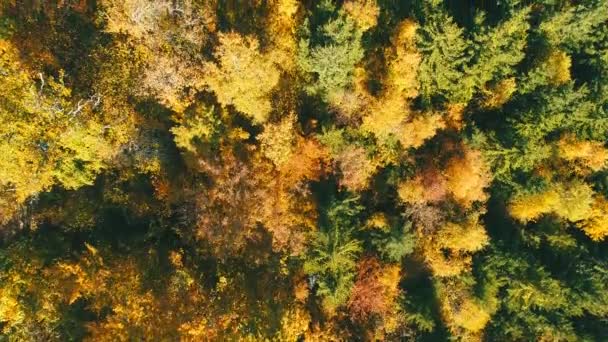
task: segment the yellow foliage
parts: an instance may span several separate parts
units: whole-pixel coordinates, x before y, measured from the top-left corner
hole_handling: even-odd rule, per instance
[[[375,229],[379,230],[386,231],[390,229],[390,225],[386,216],[384,213],[381,213],[377,212],[379,213],[375,213],[367,220],[366,225],[366,227],[370,229]]]
[[[283,316],[281,320],[281,327],[279,332],[273,340],[278,341],[297,342],[308,330],[311,319],[308,311],[298,307],[287,311]]]
[[[161,18],[169,9],[171,2],[167,0],[154,1],[140,0],[126,0],[122,1],[110,0],[105,0],[100,3],[103,6],[107,22],[106,31],[116,33],[127,33],[135,37],[140,38],[157,30]]]
[[[458,275],[469,269],[472,261],[471,257],[472,256],[456,252],[448,257],[431,241],[426,241],[420,244],[423,250],[424,259],[435,277],[450,277]]]
[[[436,282],[438,295],[441,305],[441,312],[446,325],[454,335],[458,336],[459,340],[466,341],[481,341],[482,337],[481,333],[490,320],[491,316],[489,312],[478,301],[474,296],[470,285],[457,278],[446,278]]]
[[[409,110],[407,106],[407,102],[399,95],[395,93],[395,96],[388,97],[384,97],[380,100],[374,103],[375,104],[369,108],[370,112],[363,118],[363,122],[361,126],[362,130],[373,133],[380,141],[388,139],[391,135],[399,137],[403,134],[404,124],[409,115]]]
[[[203,88],[204,83],[201,67],[175,55],[170,55],[167,53],[151,52],[151,59],[142,80],[142,86],[139,92],[142,96],[154,95],[159,101],[162,104],[176,112],[182,112],[193,102],[194,96],[194,92]],[[184,92],[187,87],[190,92]]]
[[[295,65],[294,61],[297,51],[296,29],[298,25],[296,15],[299,9],[300,3],[296,0],[274,0],[269,2],[270,8],[270,12],[268,22],[266,29],[271,42],[271,47],[269,50],[269,55],[272,60],[284,70],[289,72],[293,72]]]
[[[292,113],[276,124],[272,123],[268,123],[264,125],[264,131],[256,137],[261,143],[262,151],[266,157],[272,161],[278,169],[282,166],[291,158],[294,151],[295,137],[295,130],[294,126],[296,118],[295,114]]]
[[[559,197],[559,202],[553,209],[557,215],[570,221],[575,222],[587,218],[591,213],[591,208],[593,201],[593,197],[594,193],[591,187],[587,184],[579,181],[572,182],[558,185]]]
[[[416,50],[415,39],[416,37],[417,23],[407,18],[399,24],[396,31],[391,40],[393,49],[386,52],[390,59],[388,62],[386,84],[389,93],[398,94],[409,99],[416,97],[418,93],[419,86],[417,80],[418,67],[422,58],[421,54]]]
[[[511,77],[500,81],[500,82],[493,87],[487,90],[483,104],[486,108],[498,108],[505,104],[511,97],[516,90],[517,87],[515,78]]]
[[[472,215],[465,223],[458,224],[451,222],[447,223],[439,232],[436,238],[439,246],[457,251],[468,252],[472,252],[479,251],[489,243],[489,238],[483,226],[479,221],[479,217],[476,215]]]
[[[361,126],[363,130],[374,134],[379,140],[384,141],[391,136],[398,138],[404,147],[418,147],[428,138],[432,136],[444,124],[439,115],[418,116],[412,119],[409,104],[410,100],[418,95],[417,69],[421,61],[421,56],[416,49],[415,42],[416,23],[408,19],[400,24],[392,38],[392,46],[386,50],[387,62],[387,74],[384,82],[385,88],[379,99],[368,95],[364,96],[370,104]]]
[[[200,318],[199,320],[195,320],[180,324],[179,331],[181,335],[182,341],[200,341],[209,338],[209,321],[205,318]]]
[[[529,194],[521,194],[514,197],[509,204],[509,212],[515,218],[523,222],[533,221],[537,219],[542,215],[552,212],[563,218],[574,222],[588,218],[591,213],[591,208],[594,193],[590,186],[582,182],[572,182],[564,184],[558,183],[553,185],[544,191],[539,193]]]
[[[145,0],[128,0],[124,1],[110,0],[102,0],[100,6],[106,20],[106,31],[112,33],[122,33],[134,38],[133,42],[139,50],[144,50],[146,55],[146,66],[141,78],[141,82],[137,84],[137,92],[144,96],[152,95],[157,98],[159,102],[177,112],[182,112],[193,100],[193,91],[202,89],[203,83],[201,76],[200,63],[194,58],[178,43],[172,38],[178,36],[189,44],[200,47],[206,42],[210,32],[215,31],[215,12],[211,10],[211,3],[194,3],[190,0],[177,2],[166,0],[151,1]],[[179,13],[179,17],[172,14]]]
[[[447,180],[447,188],[453,195],[463,206],[468,207],[475,201],[485,201],[487,197],[484,189],[491,183],[491,174],[489,168],[484,161],[480,152],[466,147],[465,148],[462,156],[458,156],[453,158],[449,161],[445,171],[445,175]]]
[[[258,40],[251,36],[242,36],[237,33],[219,33],[219,44],[216,48],[214,54],[218,63],[205,63],[206,82],[210,89],[215,92],[218,100],[224,106],[233,105],[235,109],[251,117],[255,123],[265,123],[272,108],[269,96],[279,81],[280,73],[274,62],[265,55],[260,52]]]
[[[559,193],[553,190],[549,190],[538,194],[531,194],[519,195],[512,199],[509,204],[509,214],[520,221],[524,222],[534,221],[544,214],[552,211],[552,210],[559,201]]]
[[[398,188],[398,193],[399,197],[403,202],[413,204],[418,204],[426,202],[426,189],[424,185],[423,186],[422,181],[419,177],[417,178],[410,179],[401,183]]]
[[[458,311],[454,312],[452,318],[455,324],[469,331],[473,332],[477,332],[481,330],[486,326],[490,319],[490,314],[477,304],[472,301],[468,300],[462,303],[459,308]]]
[[[479,220],[480,212],[474,212],[468,216],[464,222],[457,223],[453,222],[448,222],[435,232],[428,232],[418,227],[417,232],[420,243],[422,254],[427,263],[435,276],[442,277],[449,277],[458,275],[469,269],[472,261],[472,253],[479,251],[489,244],[489,238],[483,226]]]
[[[379,8],[375,0],[349,0],[344,3],[343,8],[349,17],[354,20],[357,25],[362,31],[366,31],[376,26],[379,13]]]
[[[309,329],[304,336],[304,342],[340,342],[348,340],[340,334],[335,325],[334,321],[326,321],[322,326],[318,323],[315,323],[314,326]]]
[[[407,148],[413,147],[414,148],[420,147],[426,140],[432,138],[438,130],[445,128],[445,122],[441,115],[433,113],[434,114],[418,115],[404,125],[402,129],[402,132],[398,138],[403,146]]]
[[[92,112],[103,101],[97,94],[88,99],[73,100],[71,90],[62,83],[39,73],[36,77],[40,82],[40,86],[36,85],[34,78],[19,61],[19,53],[11,43],[5,40],[0,40],[0,69],[4,70],[0,75],[0,136],[11,138],[0,140],[0,191],[9,193],[16,203],[7,203],[0,208],[0,223],[7,221],[17,207],[29,197],[47,189],[56,183],[71,189],[92,183],[96,175],[117,152],[117,144],[106,131],[107,124],[105,116]]]
[[[555,85],[563,84],[570,81],[571,77],[570,73],[571,63],[571,59],[569,55],[562,51],[556,50],[558,51],[552,51],[543,65],[544,70],[547,74],[551,83]]]
[[[180,116],[178,122],[180,124],[170,129],[174,136],[174,140],[177,146],[193,153],[197,153],[197,147],[196,142],[210,142],[217,132],[217,129],[219,125],[219,118],[215,117],[214,107],[209,108],[205,106],[196,106],[192,111],[186,114],[192,113],[192,115]]]
[[[26,317],[26,314],[20,304],[16,295],[19,293],[16,293],[10,288],[3,287],[5,288],[0,288],[0,322],[3,326],[3,328],[0,332],[6,333],[11,328],[19,325],[23,323]]]
[[[590,216],[577,225],[580,228],[585,232],[585,234],[595,241],[600,241],[604,239],[608,236],[608,201],[603,196],[599,195],[595,197]]]
[[[587,174],[586,170],[598,171],[606,166],[608,161],[608,151],[601,142],[595,141],[582,141],[578,140],[572,135],[565,135],[558,143],[559,157],[560,157],[574,164],[576,170]]]

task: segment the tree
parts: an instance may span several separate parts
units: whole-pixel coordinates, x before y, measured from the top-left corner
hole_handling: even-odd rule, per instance
[[[309,33],[302,38],[299,43],[298,62],[300,68],[311,76],[307,90],[312,94],[320,94],[327,102],[334,102],[346,91],[353,87],[353,78],[356,64],[363,58],[363,49],[361,45],[361,39],[364,29],[358,26],[358,22],[349,16],[347,11],[341,11],[336,19],[328,20],[316,34],[322,37],[326,43],[318,46],[313,45],[306,21],[304,30]],[[348,5],[354,12],[356,5]],[[370,23],[362,22],[366,27]]]
[[[296,61],[298,45],[296,37],[296,28],[298,24],[300,5],[296,0],[276,0],[271,2],[268,23],[266,28],[268,37],[272,43],[272,47],[269,51],[269,54],[276,64],[286,71],[293,72],[296,66]]]
[[[222,124],[217,114],[214,107],[207,108],[206,106],[198,106],[191,110],[185,117],[181,118],[181,124],[172,128],[171,131],[173,134],[176,145],[192,153],[197,153],[197,143],[209,143],[216,146],[219,142],[220,129]]]
[[[216,94],[218,101],[224,106],[233,105],[235,109],[249,116],[256,124],[265,123],[271,111],[271,104],[269,96],[279,81],[280,73],[274,62],[266,55],[260,52],[259,43],[257,39],[251,36],[242,36],[236,33],[219,33],[219,45],[215,50],[214,55],[217,61],[205,63],[205,81],[209,88]]]
[[[555,184],[541,193],[533,194],[524,194],[514,197],[510,205],[510,212],[516,218],[524,222],[537,219],[543,214],[553,212],[557,215],[573,222],[580,221],[590,216],[593,199],[593,191],[587,184],[580,182],[573,182],[568,184]]]
[[[500,80],[513,76],[515,67],[524,59],[527,40],[527,34],[530,27],[528,19],[530,8],[523,7],[493,29],[489,30],[482,26],[481,32],[475,34],[474,39],[475,45],[477,49],[472,61],[472,65],[467,70],[467,77],[473,79],[470,81],[478,90],[485,86],[487,82],[494,80]],[[465,103],[469,101],[461,101]]]
[[[577,51],[590,42],[601,37],[592,33],[608,21],[608,14],[598,9],[603,8],[607,5],[606,0],[599,0],[581,4],[568,6],[562,11],[555,12],[549,19],[540,24],[540,29],[544,33],[551,44],[557,46],[561,45],[573,51]]]
[[[485,201],[487,196],[484,190],[489,184],[491,180],[490,172],[484,161],[480,152],[465,147],[462,156],[455,156],[448,161],[444,174],[446,179],[446,187],[452,194],[463,206],[468,207],[475,201]]]
[[[291,158],[293,153],[295,140],[294,131],[294,127],[295,115],[291,114],[277,124],[268,124],[264,125],[264,132],[257,136],[257,138],[261,143],[262,150],[265,156],[272,161],[277,168],[279,168],[285,164]]]
[[[336,309],[347,301],[350,294],[354,278],[354,270],[356,266],[356,259],[362,249],[361,242],[353,238],[352,234],[357,228],[357,215],[362,208],[356,203],[357,198],[350,198],[334,204],[327,212],[328,226],[314,235],[304,262],[304,271],[311,276],[318,277],[319,293],[323,299],[323,306],[327,313],[332,315]]]
[[[490,315],[484,308],[472,292],[471,288],[463,281],[456,278],[449,278],[437,281],[436,284],[441,302],[441,310],[449,329],[457,336],[465,340],[479,340],[481,337],[481,333],[490,320]]]
[[[203,86],[200,52],[199,50],[207,43],[211,33],[215,31],[216,20],[215,13],[212,9],[212,2],[198,2],[190,0],[175,2],[165,0],[155,1],[130,0],[126,1],[105,0],[100,2],[102,15],[105,20],[105,30],[113,34],[127,34],[139,48],[145,51],[147,60],[141,84],[137,84],[138,96],[154,96],[164,105],[178,112],[185,110],[193,101],[193,90],[201,90]]]
[[[369,326],[375,331],[382,330],[386,331],[382,333],[388,333],[392,332],[391,320],[394,320],[398,309],[396,305],[396,300],[399,294],[400,268],[396,265],[382,265],[378,260],[371,258],[361,260],[358,266],[357,279],[353,286],[352,292],[347,305],[351,319]]]
[[[3,152],[0,156],[0,187],[5,192],[10,192],[15,200],[19,204],[56,184],[71,189],[92,184],[96,176],[106,165],[105,163],[117,153],[117,147],[114,140],[106,134],[104,118],[97,115],[95,111],[103,99],[98,95],[76,100],[61,79],[46,78],[42,73],[38,73],[39,86],[18,57],[18,52],[11,43],[5,40],[0,40],[0,67],[7,71],[0,76],[4,85],[1,92],[0,113],[0,135],[4,137],[0,143],[0,148]],[[0,211],[0,222],[6,222],[11,216],[11,212],[7,208]]]
[[[426,21],[421,26],[419,30],[418,48],[424,57],[421,62],[418,76],[421,94],[429,101],[434,96],[439,95],[451,102],[465,102],[472,90],[468,85],[461,83],[465,66],[469,63],[471,57],[467,49],[469,42],[464,36],[464,30],[457,25],[452,18],[436,5],[430,5],[427,10]]]
[[[489,238],[483,226],[479,220],[480,213],[473,213],[462,222],[447,222],[435,232],[427,235],[420,227],[417,232],[424,258],[435,276],[440,277],[449,277],[458,275],[470,269],[472,261],[472,253],[479,251],[489,244]]]
[[[604,239],[608,235],[608,231],[607,226],[608,215],[606,215],[606,210],[608,207],[608,201],[604,197],[597,195],[594,199],[592,207],[591,212],[588,217],[585,218],[582,223],[576,225],[581,228],[592,240],[596,241],[600,241]]]

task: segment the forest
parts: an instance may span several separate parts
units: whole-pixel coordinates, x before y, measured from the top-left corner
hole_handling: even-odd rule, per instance
[[[518,341],[608,341],[608,0],[0,0],[0,342],[25,341]]]

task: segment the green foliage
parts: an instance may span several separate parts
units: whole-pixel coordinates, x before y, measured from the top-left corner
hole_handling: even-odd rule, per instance
[[[464,70],[471,59],[471,52],[468,46],[470,42],[464,37],[464,32],[444,10],[434,7],[429,10],[424,23],[419,30],[418,47],[424,57],[419,70],[420,93],[429,101],[435,96],[440,96],[450,102],[456,103],[463,102],[472,95],[471,85],[461,83]]]
[[[608,332],[608,150],[608,0],[475,1],[465,6],[452,1],[300,0],[249,1],[184,0],[10,1],[0,3],[0,341],[334,341],[349,340],[392,341],[604,341]]]
[[[411,222],[408,222],[400,228],[394,228],[392,227],[387,231],[374,232],[372,236],[372,243],[379,252],[380,255],[389,262],[400,262],[404,256],[411,254],[413,252],[415,244],[415,237],[411,230],[412,226]]]
[[[596,36],[595,31],[600,27],[605,26],[608,21],[608,14],[605,10],[608,5],[607,0],[594,0],[575,5],[570,6],[564,10],[556,13],[547,20],[542,23],[539,28],[544,33],[551,44],[560,45],[571,51],[578,51],[586,45],[602,38],[601,34]]]
[[[516,12],[512,17],[492,29],[481,25],[471,39],[467,37],[464,30],[455,23],[453,19],[439,6],[431,6],[425,22],[419,30],[419,49],[423,52],[424,56],[419,72],[419,79],[421,86],[421,92],[427,101],[438,95],[451,103],[468,103],[476,92],[485,86],[488,81],[505,79],[514,73],[514,67],[523,60],[529,26],[528,21],[529,8],[524,8]]]
[[[342,12],[338,18],[332,19],[320,28],[321,44],[316,44],[312,41],[309,32],[299,42],[298,61],[300,68],[311,76],[306,89],[310,93],[320,95],[327,100],[331,100],[336,95],[352,86],[353,76],[356,64],[360,62],[364,55],[364,51],[361,42],[362,33],[356,26],[354,21]],[[306,21],[304,32],[308,30]]]
[[[203,107],[197,107],[185,113],[187,116],[181,120],[182,124],[171,129],[175,137],[174,139],[177,146],[193,153],[197,153],[197,143],[208,143],[211,145],[218,145],[220,137],[221,120],[218,118],[214,107],[207,108]]]
[[[358,229],[358,215],[362,208],[357,202],[358,198],[350,198],[339,202],[335,202],[327,211],[327,224],[322,231],[317,232],[314,237],[304,264],[304,271],[311,275],[319,277],[319,288],[318,292],[323,298],[325,307],[329,312],[333,311],[347,300],[354,280],[354,272],[357,258],[362,249],[361,242],[353,237],[353,233]]]

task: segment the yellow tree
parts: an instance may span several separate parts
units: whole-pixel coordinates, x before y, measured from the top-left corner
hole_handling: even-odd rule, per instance
[[[441,306],[441,314],[447,326],[452,333],[464,341],[481,341],[483,336],[482,331],[489,322],[491,317],[490,313],[480,302],[474,295],[470,286],[457,278],[444,278],[435,282]]]
[[[415,41],[417,25],[414,21],[407,19],[399,24],[391,40],[391,46],[385,50],[387,74],[384,80],[384,90],[378,99],[368,95],[370,104],[363,118],[362,129],[374,134],[382,143],[392,136],[398,139],[404,147],[418,147],[427,139],[433,136],[438,129],[443,128],[443,122],[440,116],[435,114],[421,115],[413,115],[409,107],[411,100],[417,96],[418,92],[417,71],[422,58],[417,50]]]
[[[472,254],[484,248],[489,242],[489,238],[483,226],[479,220],[480,212],[470,214],[464,222],[447,222],[435,232],[429,234],[420,229],[417,230],[423,256],[430,268],[436,276],[443,277],[448,277],[458,275],[469,270],[472,260]]]
[[[605,239],[608,235],[608,201],[601,195],[596,195],[589,217],[576,225],[580,228],[594,241],[600,241]]]
[[[291,158],[294,151],[295,137],[294,122],[295,124],[295,114],[292,114],[282,119],[278,124],[270,123],[264,124],[264,131],[256,137],[260,141],[262,151],[266,158],[272,161],[277,168],[279,168]]]
[[[146,66],[140,83],[136,84],[139,95],[155,97],[164,105],[178,112],[183,111],[193,100],[193,92],[203,87],[200,56],[191,52],[201,48],[207,43],[210,33],[215,31],[216,19],[212,1],[199,2],[188,0],[178,2],[166,0],[153,1],[141,0],[100,0],[100,10],[106,23],[105,30],[110,33],[128,35],[133,43],[146,52]]]
[[[93,183],[95,177],[105,165],[106,161],[116,155],[119,142],[111,135],[105,117],[96,112],[102,106],[103,98],[99,95],[74,101],[70,88],[65,87],[62,80],[57,81],[40,73],[34,77],[19,60],[18,52],[11,43],[5,40],[0,40],[0,68],[6,71],[0,74],[0,81],[3,85],[0,92],[0,144],[0,191],[7,194],[13,203],[2,200],[3,207],[0,211],[0,223],[8,220],[13,210],[28,198],[56,184],[72,189]]]
[[[489,168],[484,161],[480,152],[472,149],[465,146],[461,155],[451,158],[448,162],[444,172],[447,182],[447,188],[458,202],[465,207],[470,207],[473,202],[478,201],[485,201],[487,197],[485,189],[491,183],[491,176]]]
[[[274,0],[269,2],[270,7],[270,11],[266,30],[271,42],[271,46],[269,50],[269,57],[284,70],[289,72],[293,72],[295,68],[295,60],[297,53],[297,47],[296,32],[298,24],[298,14],[300,6],[299,2],[295,0]]]
[[[570,167],[579,174],[586,175],[592,172],[598,171],[607,166],[608,158],[608,149],[605,148],[603,143],[598,141],[590,141],[580,140],[572,135],[564,135],[559,141],[557,145],[558,151],[559,152],[558,156],[568,162]]]
[[[509,205],[509,212],[515,218],[523,222],[533,221],[541,217],[543,214],[554,213],[558,216],[570,221],[576,222],[590,217],[592,211],[593,199],[594,193],[590,186],[583,182],[577,180],[565,183],[559,182],[552,184],[546,189],[540,192],[534,193],[522,193],[515,196],[511,201]]]
[[[256,123],[265,123],[271,111],[270,95],[279,81],[280,73],[276,65],[269,56],[260,52],[258,40],[251,36],[242,36],[237,33],[219,33],[219,43],[214,52],[217,63],[205,63],[205,81],[209,88],[216,94],[218,101],[224,106],[233,105],[235,109],[247,115]]]

